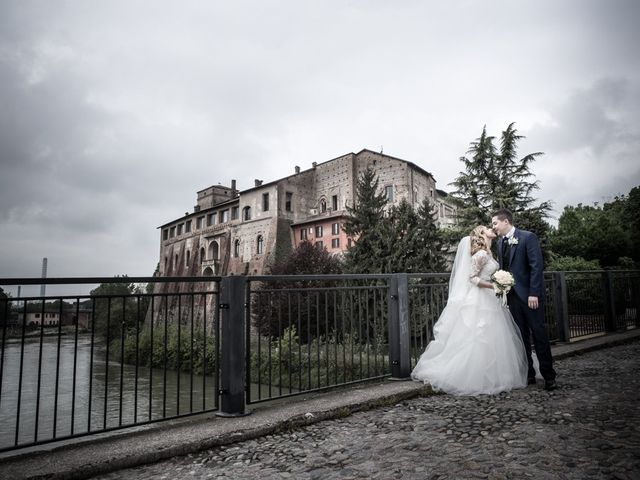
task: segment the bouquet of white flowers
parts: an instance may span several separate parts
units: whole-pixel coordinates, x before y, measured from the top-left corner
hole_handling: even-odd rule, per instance
[[[503,270],[498,270],[490,276],[492,281],[494,290],[497,295],[502,295],[502,304],[506,306],[507,300],[507,294],[515,284],[515,280],[513,276],[510,272]]]

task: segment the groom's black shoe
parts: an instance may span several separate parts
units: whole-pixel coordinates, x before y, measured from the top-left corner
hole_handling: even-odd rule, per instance
[[[536,377],[528,377],[527,384],[530,385],[535,385],[536,383]]]
[[[557,384],[555,380],[555,379],[551,380],[545,380],[545,384],[544,386],[545,390],[550,391],[554,390],[557,388]]]

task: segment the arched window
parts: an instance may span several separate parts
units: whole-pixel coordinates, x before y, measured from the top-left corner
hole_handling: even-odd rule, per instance
[[[212,241],[209,246],[208,251],[208,258],[211,260],[218,260],[219,258],[219,247],[217,242],[216,241]]]
[[[320,201],[320,211],[322,212],[326,212],[327,208],[327,206],[326,199],[322,198]]]
[[[242,217],[243,221],[247,221],[251,219],[251,208],[248,206],[247,206],[243,208],[243,210]]]
[[[176,254],[174,258],[174,269],[177,269],[178,267],[178,254]]]
[[[237,258],[239,257],[240,249],[240,240],[238,239],[236,239],[234,243],[234,247],[233,254],[235,258]]]
[[[188,268],[190,261],[190,252],[191,251],[187,250],[186,255],[186,262],[185,264]]]
[[[203,246],[200,250],[200,263],[202,263],[205,259],[205,250]]]
[[[262,235],[259,235],[257,238],[257,254],[263,254],[264,250],[264,243]]]
[[[168,270],[169,265],[168,262],[168,257],[165,256],[164,261],[164,272],[166,273]]]
[[[213,276],[214,274],[213,270],[209,267],[206,267],[204,271],[203,272],[203,276]]]

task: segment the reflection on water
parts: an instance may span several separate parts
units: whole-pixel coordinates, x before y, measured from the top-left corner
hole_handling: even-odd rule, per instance
[[[8,339],[5,346],[0,401],[0,448],[11,447],[14,443],[23,444],[52,438],[54,430],[57,437],[131,424],[215,408],[215,377],[192,375],[187,372],[180,373],[145,367],[117,363],[110,360],[107,368],[105,353],[106,344],[97,340],[91,353],[91,335],[78,335],[77,351],[74,346],[74,335],[62,336],[58,346],[58,336],[44,337],[40,363],[40,337],[26,339],[22,350],[20,339]],[[20,387],[21,356],[22,360],[22,378]],[[59,348],[59,368],[56,368]]]

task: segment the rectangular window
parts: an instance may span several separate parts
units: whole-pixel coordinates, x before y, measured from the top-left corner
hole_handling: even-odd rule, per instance
[[[210,226],[215,224],[216,222],[216,214],[214,213],[212,213],[207,215],[207,226]]]
[[[220,223],[227,223],[229,220],[229,210],[224,210],[219,213]]]
[[[163,240],[167,240],[169,237],[169,231],[168,229],[164,229],[163,232]]]
[[[385,195],[389,203],[392,203],[394,199],[393,196],[393,186],[385,186]]]
[[[316,241],[315,244],[316,247],[321,249],[324,248],[323,242],[321,241]]]
[[[300,230],[300,240],[307,240],[308,236],[307,235],[307,230],[308,229],[304,228]]]
[[[321,226],[316,226],[315,229],[315,236],[318,237],[322,237],[323,235],[323,227]]]
[[[205,217],[203,216],[197,218],[196,228],[198,229],[202,229],[204,225],[204,223]]]
[[[262,210],[264,211],[268,211],[269,209],[269,193],[264,193],[262,196]]]
[[[177,234],[178,236],[182,234],[183,228],[183,224],[179,224],[177,227]]]
[[[187,220],[185,224],[185,233],[190,233],[191,231],[192,220]]]
[[[352,239],[350,238],[348,238],[347,248],[351,248],[352,244]]]
[[[339,248],[340,246],[340,240],[339,238],[335,238],[333,239],[332,240],[332,248]]]
[[[333,223],[332,226],[332,234],[334,235],[338,235],[340,232],[340,227],[339,223]]]
[[[292,210],[292,197],[293,193],[291,192],[286,192],[285,195],[285,211],[291,212]]]
[[[175,226],[170,228],[170,238],[176,237],[175,236],[176,228]]]
[[[333,195],[332,198],[332,210],[334,211],[338,210],[338,197],[337,195]]]
[[[239,217],[239,207],[237,206],[231,208],[231,220],[237,220]]]

